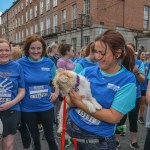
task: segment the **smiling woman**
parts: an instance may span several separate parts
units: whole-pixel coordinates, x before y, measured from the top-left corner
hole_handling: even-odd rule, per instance
[[[28,127],[34,142],[34,146],[36,150],[41,150],[41,149],[38,126],[39,121],[40,121],[43,127],[46,140],[47,140],[49,147],[49,149],[54,150],[58,150],[58,147],[55,141],[53,126],[54,118],[54,106],[52,102],[57,98],[58,94],[56,93],[51,93],[51,89],[50,85],[49,85],[55,74],[56,70],[56,69],[55,65],[51,59],[45,57],[46,49],[46,44],[44,40],[41,36],[37,35],[31,35],[26,39],[24,47],[24,51],[25,57],[23,57],[17,61],[23,68],[25,76],[26,92],[26,94],[21,104],[22,118],[24,122]],[[24,139],[27,140],[29,139]]]
[[[3,127],[2,138],[2,149],[4,149],[8,150],[8,148],[11,149],[15,149],[13,148],[15,137],[15,135],[18,128],[18,126],[20,122],[20,107],[19,102],[21,101],[25,94],[25,90],[24,87],[25,87],[23,70],[22,69],[20,65],[11,60],[10,61],[11,55],[11,48],[9,42],[3,39],[0,39],[0,119],[2,122]]]
[[[3,40],[5,42],[1,43],[0,44],[0,62],[1,64],[5,64],[9,62],[11,55],[11,50],[10,46],[8,42]]]

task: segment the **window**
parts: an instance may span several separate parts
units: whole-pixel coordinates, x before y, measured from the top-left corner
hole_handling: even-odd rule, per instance
[[[54,33],[58,32],[57,21],[57,15],[54,15],[53,18],[53,29]]]
[[[22,29],[22,40],[24,37],[24,31]]]
[[[72,28],[76,28],[76,24],[77,14],[77,5],[72,5]]]
[[[57,6],[57,0],[53,0],[53,7]]]
[[[66,29],[66,10],[63,10],[62,13],[62,31],[65,31]]]
[[[41,37],[43,35],[44,31],[44,21],[41,21],[40,24],[40,29]]]
[[[22,14],[21,18],[22,26],[24,23],[24,18]]]
[[[24,5],[22,1],[21,6],[22,11],[23,9],[23,7]]]
[[[32,0],[30,0],[30,3],[32,3]]]
[[[46,22],[46,34],[50,34],[50,17],[47,17]]]
[[[26,22],[28,22],[28,12],[26,12]]]
[[[20,18],[18,18],[18,26],[20,26]]]
[[[77,45],[77,39],[76,38],[72,38],[72,42],[71,42],[75,52],[75,55],[77,53],[76,49]]]
[[[144,6],[144,21],[143,26],[144,30],[148,30],[149,28],[149,19],[150,7],[148,6]]]
[[[15,16],[17,13],[17,7],[15,10]]]
[[[41,1],[40,4],[40,14],[43,14],[43,1]]]
[[[18,5],[18,12],[20,12],[20,5]]]
[[[50,10],[50,0],[46,0],[46,11]]]
[[[86,15],[90,15],[90,0],[85,0],[85,13]]]
[[[83,24],[86,26],[89,26],[90,24],[90,0],[85,0],[85,16]]]
[[[30,9],[30,21],[32,18],[32,9]]]
[[[38,31],[38,24],[35,24],[35,33],[39,32]]]
[[[35,5],[34,8],[34,16],[37,17],[37,5]]]
[[[21,42],[21,34],[19,30],[18,37],[18,42]]]
[[[26,0],[26,7],[28,4],[28,0]]]
[[[18,43],[18,34],[16,32],[16,43]]]
[[[26,36],[30,35],[29,34],[29,31],[27,27],[26,29]]]
[[[31,26],[30,29],[30,33],[32,36],[33,32],[33,26]]]
[[[17,19],[16,18],[16,28],[18,25]]]
[[[90,41],[90,36],[84,36],[84,47],[86,44],[87,46]]]

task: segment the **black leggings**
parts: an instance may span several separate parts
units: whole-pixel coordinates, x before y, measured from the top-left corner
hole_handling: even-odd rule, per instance
[[[54,133],[53,125],[54,115],[54,109],[50,109],[50,110],[39,112],[22,112],[22,115],[23,119],[27,125],[31,134],[31,135],[33,139],[35,150],[41,150],[40,138],[39,129],[38,131],[38,126],[39,120],[41,121],[44,131],[45,137],[48,143],[49,149],[50,150],[58,150],[58,147],[55,140]]]
[[[21,124],[19,128],[19,130],[20,132],[23,145],[23,148],[26,149],[30,148],[31,142],[31,137],[27,126],[21,117]]]
[[[137,122],[138,120],[138,116],[140,104],[140,99],[136,99],[136,103],[134,109],[131,110],[128,115],[129,115],[129,126],[130,132],[132,132],[136,133],[138,130],[138,126]]]

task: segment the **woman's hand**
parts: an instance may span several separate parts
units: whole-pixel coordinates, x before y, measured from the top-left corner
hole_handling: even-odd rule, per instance
[[[71,103],[75,106],[78,107],[80,107],[80,104],[82,103],[81,99],[82,100],[81,96],[79,96],[79,94],[73,90],[69,93]]]
[[[0,105],[0,111],[8,110],[10,108],[14,105],[12,101],[11,101],[4,103]]]
[[[55,92],[56,93],[51,93],[50,99],[52,103],[53,102],[58,98],[58,94]]]

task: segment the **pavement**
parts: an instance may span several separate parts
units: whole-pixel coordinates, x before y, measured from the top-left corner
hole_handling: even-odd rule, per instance
[[[120,146],[119,150],[131,150],[129,146],[130,142],[130,135],[128,127],[128,118],[126,122],[127,127],[127,131],[125,136],[121,136],[121,140],[120,142],[121,146]],[[138,135],[138,141],[140,148],[139,150],[143,150],[145,139],[147,130],[145,126],[138,123],[139,130]],[[15,145],[14,150],[20,150],[24,149],[22,147],[21,137],[20,139],[20,133],[18,132],[17,131]],[[41,134],[40,132],[41,144],[42,149],[40,150],[48,150],[48,146],[46,140],[42,140],[43,135],[43,131]],[[59,144],[59,148],[60,146],[60,140],[57,138],[56,138]],[[0,146],[0,150],[2,150],[1,148]],[[0,145],[1,147],[1,142]]]

